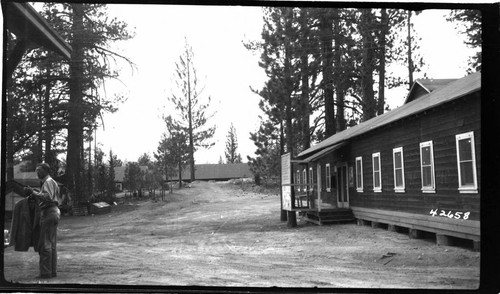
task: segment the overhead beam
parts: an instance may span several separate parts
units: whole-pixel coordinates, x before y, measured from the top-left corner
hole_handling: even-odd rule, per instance
[[[52,50],[68,60],[71,58],[71,47],[50,25],[46,20],[27,3],[9,2],[4,2],[3,5],[5,24],[7,29],[13,33],[19,40],[23,40],[35,43],[48,49]]]

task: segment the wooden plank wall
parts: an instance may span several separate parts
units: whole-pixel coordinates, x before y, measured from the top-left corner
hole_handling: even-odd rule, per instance
[[[481,165],[480,98],[479,93],[461,98],[413,117],[404,119],[390,125],[351,140],[351,151],[349,165],[355,166],[355,157],[363,156],[363,170],[364,192],[358,193],[355,188],[350,188],[350,200],[351,206],[381,209],[426,215],[429,215],[431,209],[436,209],[457,212],[470,212],[469,219],[474,220],[480,220],[480,193],[470,194],[459,194],[458,189],[458,175],[455,136],[457,134],[474,131],[478,184],[480,190]],[[436,193],[422,193],[421,188],[420,159],[419,142],[433,140],[433,146]],[[405,182],[406,189],[404,193],[398,193],[394,192],[393,148],[403,146]],[[376,152],[381,152],[382,186],[382,192],[378,193],[373,191],[372,165],[372,154]]]

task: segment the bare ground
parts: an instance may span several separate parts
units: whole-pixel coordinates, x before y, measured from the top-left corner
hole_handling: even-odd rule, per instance
[[[6,248],[4,258],[6,280],[20,283],[77,284],[214,286],[241,287],[272,287],[365,288],[476,289],[479,285],[479,253],[466,248],[437,246],[432,240],[411,239],[405,234],[353,224],[318,226],[299,220],[297,228],[289,228],[279,220],[279,196],[243,191],[231,183],[195,182],[192,187],[176,191],[164,201],[142,200],[120,202],[109,214],[77,217],[62,217],[58,232],[58,277],[40,282],[35,278],[38,274],[38,254],[33,251],[15,252],[12,247]]]

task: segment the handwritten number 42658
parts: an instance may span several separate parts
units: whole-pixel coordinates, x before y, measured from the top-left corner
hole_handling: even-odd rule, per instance
[[[466,213],[460,212],[455,212],[453,215],[452,211],[448,211],[448,213],[447,214],[444,210],[440,210],[439,216],[444,217],[459,219],[464,218],[462,219],[466,220],[469,218],[470,212],[464,212]],[[434,216],[438,215],[438,209],[431,209],[430,213],[433,217]]]

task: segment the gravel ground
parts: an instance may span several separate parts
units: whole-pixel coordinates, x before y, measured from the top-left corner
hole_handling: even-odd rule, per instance
[[[194,182],[191,188],[176,190],[163,201],[150,199],[134,200],[122,198],[117,206],[112,206],[112,213],[89,216],[64,216],[58,228],[58,277],[41,281],[35,278],[38,274],[38,254],[33,251],[15,252],[12,247],[6,248],[4,254],[5,279],[22,285],[57,284],[113,285],[170,286],[277,287],[332,289],[361,288],[473,289],[479,287],[479,274],[480,254],[467,248],[438,246],[432,240],[411,239],[405,234],[353,224],[318,226],[299,220],[297,228],[289,228],[279,220],[279,196],[245,191],[230,182]]]

